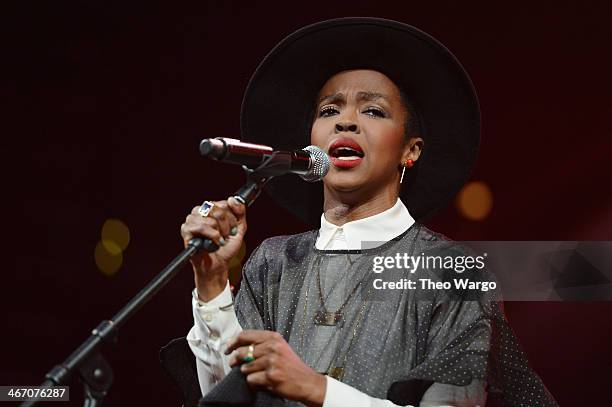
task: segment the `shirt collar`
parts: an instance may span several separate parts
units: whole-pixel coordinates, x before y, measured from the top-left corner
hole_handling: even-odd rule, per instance
[[[408,210],[399,198],[394,206],[382,212],[372,216],[354,221],[348,222],[341,226],[337,226],[331,223],[326,220],[323,213],[321,217],[321,224],[318,237],[315,246],[318,249],[334,249],[357,250],[376,247],[400,235],[412,226],[415,222]],[[339,244],[333,240],[346,241],[344,243]]]

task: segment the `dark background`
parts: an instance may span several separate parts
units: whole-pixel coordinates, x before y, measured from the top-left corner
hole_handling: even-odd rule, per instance
[[[612,12],[607,2],[503,3],[353,1],[269,2],[210,1],[193,4],[89,1],[77,2],[50,1],[3,3],[1,31],[2,109],[3,216],[2,323],[0,385],[39,384],[47,371],[71,352],[100,320],[110,317],[181,249],[179,227],[189,210],[204,199],[223,199],[243,182],[239,168],[207,161],[198,156],[197,146],[200,138],[239,135],[239,105],[249,77],[261,58],[285,35],[308,23],[339,16],[381,16],[413,24],[438,38],[458,56],[472,77],[479,92],[483,116],[483,144],[473,179],[487,182],[494,195],[491,215],[479,223],[462,218],[452,203],[427,225],[457,240],[612,240],[612,193],[610,189],[612,61]],[[612,303],[506,303],[507,314],[534,367],[562,406],[611,405],[609,368],[612,364]],[[106,405],[179,405],[175,393],[158,365],[158,349],[174,337],[184,336],[191,326],[190,297],[193,273],[187,268],[121,330],[118,347],[107,353],[117,377]],[[103,222],[118,217],[129,226],[132,238],[119,273],[110,278],[97,271],[93,255]],[[262,195],[249,212],[248,252],[267,236],[301,231],[306,228]],[[72,383],[72,404],[79,405],[80,385]]]

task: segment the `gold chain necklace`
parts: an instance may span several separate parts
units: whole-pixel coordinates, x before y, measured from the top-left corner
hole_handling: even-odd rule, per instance
[[[364,316],[372,286],[370,286],[367,293],[356,320],[353,324],[352,335],[341,365],[334,363],[338,360],[339,356],[334,357],[326,372],[322,373],[341,381],[344,375],[346,363],[351,349]],[[306,289],[304,305],[301,322],[300,323],[300,348],[303,352],[304,346],[305,331],[307,310],[309,297],[310,284],[309,282]],[[322,356],[323,355],[319,355],[319,357],[313,365],[314,368]],[[365,276],[357,286],[358,287],[365,280]],[[320,257],[318,257],[316,263],[320,265]]]
[[[369,295],[371,291],[372,285],[368,290],[357,319],[353,327],[353,332],[342,362],[340,365],[336,364],[338,357],[334,358],[327,370],[327,375],[337,380],[342,381],[343,375],[344,377],[346,363],[351,349],[364,316],[366,307],[368,304]]]
[[[356,285],[340,307],[335,311],[329,312],[325,304],[325,300],[323,294],[323,290],[321,285],[320,268],[320,258],[319,256],[317,267],[317,283],[321,310],[317,311],[314,318],[314,322],[316,325],[335,326],[344,321],[343,311],[344,309],[353,295],[361,285],[363,281],[363,278]],[[352,268],[353,264],[348,254],[347,255],[348,261],[350,265],[349,270],[349,275]],[[330,296],[333,291],[333,287],[329,294]]]

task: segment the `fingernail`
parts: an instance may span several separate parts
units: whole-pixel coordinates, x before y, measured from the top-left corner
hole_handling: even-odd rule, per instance
[[[229,354],[229,350],[231,346],[232,346],[234,341],[232,337],[226,344],[225,351],[224,349],[224,354]]]
[[[230,235],[234,236],[235,235],[237,234],[237,230],[238,230],[236,226],[232,227],[230,231]]]
[[[226,245],[224,244],[226,243],[224,238],[222,236],[219,240],[219,244],[222,246]]]
[[[247,370],[247,366],[248,365],[244,364],[242,366],[241,364],[240,370],[243,372]]]

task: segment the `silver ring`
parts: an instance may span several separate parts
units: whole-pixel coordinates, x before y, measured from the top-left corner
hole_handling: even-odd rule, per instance
[[[203,203],[198,210],[198,213],[203,217],[207,217],[215,206],[214,202],[208,201],[204,201]]]

